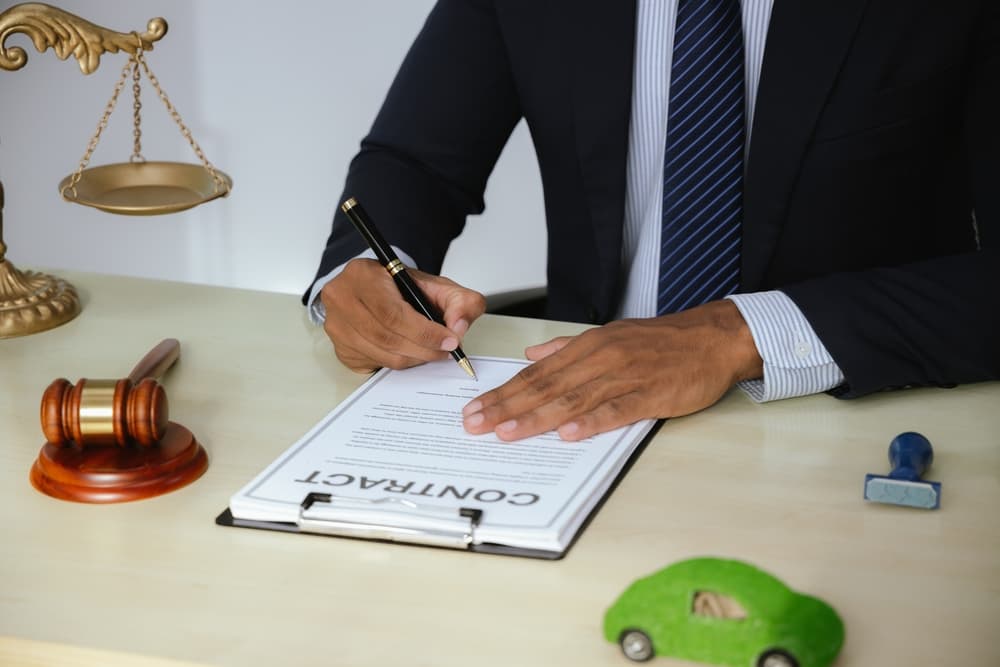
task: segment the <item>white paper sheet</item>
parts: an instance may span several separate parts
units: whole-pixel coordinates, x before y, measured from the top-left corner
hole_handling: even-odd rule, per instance
[[[472,380],[450,359],[400,371],[380,370],[230,500],[230,510],[236,519],[295,522],[302,500],[310,491],[363,500],[394,498],[424,507],[474,508],[482,510],[482,520],[475,533],[475,541],[562,552],[655,421],[648,420],[579,442],[564,442],[553,432],[515,442],[503,442],[492,434],[470,435],[462,427],[461,408],[476,396],[510,379],[530,361],[472,356],[479,382]]]

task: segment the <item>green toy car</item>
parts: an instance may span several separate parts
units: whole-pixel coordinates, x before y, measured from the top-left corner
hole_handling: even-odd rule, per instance
[[[678,562],[631,584],[607,611],[604,618],[604,634],[607,640],[620,644],[625,656],[635,661],[645,661],[657,654],[734,667],[826,667],[836,658],[844,641],[844,626],[836,612],[822,600],[794,592],[775,577],[743,562],[716,558],[698,558]]]

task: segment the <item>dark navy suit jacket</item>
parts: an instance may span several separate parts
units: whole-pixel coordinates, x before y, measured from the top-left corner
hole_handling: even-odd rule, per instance
[[[745,181],[741,292],[781,288],[799,306],[846,375],[846,384],[834,393],[852,397],[888,387],[949,384],[1000,378],[1000,3],[994,0],[776,0],[767,37]],[[412,47],[371,130],[351,164],[344,194],[362,200],[391,243],[408,251],[423,271],[438,272],[450,241],[461,232],[467,215],[482,212],[486,181],[515,124],[525,118],[537,152],[543,184],[548,234],[548,316],[558,319],[600,323],[614,316],[622,288],[620,267],[634,48],[635,4],[626,0],[440,0]],[[317,276],[365,249],[361,239],[338,211]]]

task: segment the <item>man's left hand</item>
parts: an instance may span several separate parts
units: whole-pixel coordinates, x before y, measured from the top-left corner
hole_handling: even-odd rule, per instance
[[[734,303],[722,299],[679,313],[653,318],[616,321],[572,337],[561,337],[526,349],[526,357],[534,362],[506,383],[472,400],[463,410],[464,426],[469,433],[478,434],[494,431],[501,440],[512,441],[556,429],[563,440],[578,440],[647,418],[665,418],[689,414],[714,404],[738,381],[761,377],[763,364],[746,324]]]

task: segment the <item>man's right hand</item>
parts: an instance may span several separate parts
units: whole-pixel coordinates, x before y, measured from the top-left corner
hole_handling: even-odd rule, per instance
[[[401,369],[444,358],[459,345],[467,329],[485,310],[486,303],[483,294],[463,287],[448,279],[412,269],[406,270],[435,307],[442,313],[446,327],[429,320],[407,303],[387,271],[373,259],[353,259],[346,264],[342,272],[323,287],[320,296],[326,310],[324,329],[334,346],[337,357],[349,368],[357,372],[367,373],[382,367]]]

